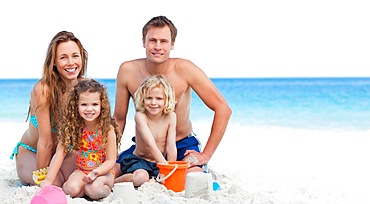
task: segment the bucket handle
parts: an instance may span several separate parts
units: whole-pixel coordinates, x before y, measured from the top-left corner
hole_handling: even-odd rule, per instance
[[[175,166],[171,172],[163,178],[160,178],[160,174],[158,174],[156,180],[157,182],[161,182],[165,180],[171,176],[176,170],[178,167],[178,166],[176,163]]]

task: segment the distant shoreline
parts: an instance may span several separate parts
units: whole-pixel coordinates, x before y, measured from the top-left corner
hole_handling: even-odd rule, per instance
[[[366,77],[362,76],[330,76],[332,77],[324,76],[313,77],[307,76],[309,77],[304,77],[300,76],[302,77],[210,77],[210,79],[250,79],[252,80],[257,79],[261,80],[262,79],[370,79],[370,76]],[[38,80],[41,78],[0,78],[0,80]],[[86,77],[89,78],[93,78],[99,80],[114,80],[117,78],[108,78],[90,77]]]

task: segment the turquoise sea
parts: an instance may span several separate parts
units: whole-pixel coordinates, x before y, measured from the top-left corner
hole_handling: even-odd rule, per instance
[[[233,111],[232,117],[230,123],[254,127],[268,127],[275,126],[279,127],[327,130],[366,131],[370,129],[370,78],[213,78],[212,80],[227,100]],[[24,122],[27,114],[31,88],[38,79],[0,79],[0,122]],[[191,119],[195,122],[212,122],[212,113],[193,92],[193,97],[191,109]],[[111,105],[113,108],[115,105],[115,79],[96,79],[107,87]],[[132,119],[133,115],[133,109],[131,105],[128,119]]]

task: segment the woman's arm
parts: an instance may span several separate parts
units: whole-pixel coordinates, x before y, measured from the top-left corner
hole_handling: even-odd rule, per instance
[[[63,144],[59,143],[58,144],[56,152],[52,158],[48,171],[46,178],[40,183],[40,187],[43,187],[48,185],[52,185],[60,169],[64,159],[67,153],[64,150]]]
[[[47,101],[46,92],[48,88],[39,83],[36,84],[32,94],[32,101],[36,116],[38,124],[38,134],[39,134],[37,143],[36,164],[36,169],[40,169],[48,167],[53,154],[54,143],[52,135],[51,127],[50,114],[50,107]]]

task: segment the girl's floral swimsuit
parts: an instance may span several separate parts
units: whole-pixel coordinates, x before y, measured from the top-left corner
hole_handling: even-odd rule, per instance
[[[106,153],[103,147],[102,146],[102,134],[101,130],[91,131],[90,131],[85,128],[83,128],[82,140],[82,144],[80,147],[78,152],[77,150],[75,155],[76,161],[76,169],[81,171],[85,173],[86,175],[90,173],[92,170],[85,170],[88,169],[92,169],[97,167],[101,165],[106,159]],[[113,170],[111,172],[114,174]]]

